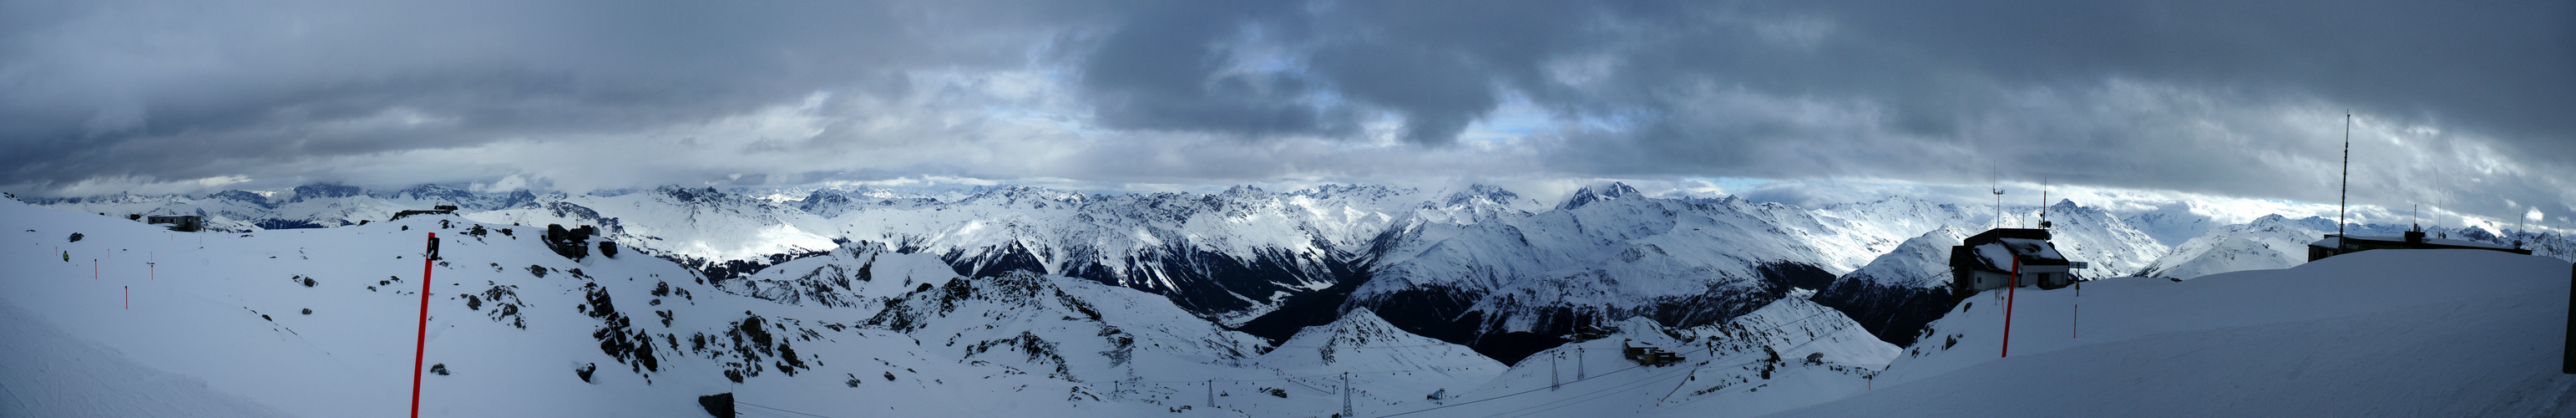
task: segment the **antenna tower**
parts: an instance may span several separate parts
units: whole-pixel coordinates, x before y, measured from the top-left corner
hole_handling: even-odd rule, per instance
[[[2346,123],[2346,132],[2343,150],[2342,175],[2339,190],[2338,219],[2338,237],[2345,235],[2346,212],[2348,204],[2348,197],[2350,150],[2350,129],[2352,116],[2348,111]]]
[[[1997,202],[1995,206],[1996,214],[1990,223],[1990,229],[1999,227],[2003,209],[2001,205],[2001,198],[2006,192],[1999,187],[1999,168],[1995,168],[1994,174],[1989,178],[1992,185],[1991,193],[1995,196]]]
[[[2046,217],[2048,208],[2051,204],[2048,200],[2048,181],[2044,176],[2043,181],[2043,197],[2041,201],[2041,208],[2039,225],[2041,229],[2047,229],[2051,227],[2051,223]]]

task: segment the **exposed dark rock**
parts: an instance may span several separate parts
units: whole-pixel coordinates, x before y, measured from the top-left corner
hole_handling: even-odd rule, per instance
[[[706,411],[717,418],[736,418],[734,397],[732,393],[729,392],[699,397],[699,402]]]

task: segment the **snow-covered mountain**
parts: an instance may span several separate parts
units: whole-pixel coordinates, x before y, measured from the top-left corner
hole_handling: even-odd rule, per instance
[[[1427,406],[1443,416],[1488,416],[1521,414],[1541,416],[1628,416],[1666,411],[1684,411],[1691,416],[1753,416],[1830,401],[1870,389],[1869,378],[1882,370],[1903,350],[1876,338],[1836,311],[1798,298],[1784,298],[1728,321],[1694,328],[1668,328],[1649,318],[1635,317],[1602,325],[1617,330],[1598,339],[1569,343],[1537,353],[1477,389],[1451,395],[1450,403]],[[1653,348],[1686,358],[1682,361],[1660,366],[1645,365],[1623,354],[1631,346]]]
[[[1485,219],[1471,224],[1432,224],[1383,239],[1370,280],[1352,293],[1348,307],[1373,309],[1400,327],[1447,341],[1463,343],[1509,363],[1554,345],[1576,326],[1643,315],[1666,324],[1692,326],[1718,322],[1753,310],[1798,288],[1822,288],[1835,273],[1830,269],[1855,264],[1856,252],[1832,253],[1816,244],[1850,231],[1791,207],[1732,200],[1701,202],[1650,198],[1623,184],[1581,189],[1552,211]]]
[[[2170,247],[2177,247],[2218,225],[2210,216],[2194,213],[2189,203],[2176,202],[2157,206],[2155,209],[2126,215],[2122,219],[2125,223],[2156,240],[2160,244]]]
[[[1990,222],[1987,210],[1898,198],[1809,209],[1734,199],[1658,199],[1616,183],[1582,190],[1552,205],[1485,184],[1431,191],[1392,187],[1329,185],[1280,193],[1240,186],[1219,193],[1086,194],[1014,185],[919,193],[879,189],[814,189],[795,195],[674,187],[581,194],[475,193],[435,185],[375,193],[344,186],[306,186],[273,205],[257,194],[235,191],[179,204],[238,206],[215,220],[272,219],[292,211],[295,225],[352,225],[378,213],[455,203],[469,220],[534,228],[552,224],[598,227],[603,237],[636,251],[675,260],[721,284],[790,260],[823,255],[853,243],[895,252],[935,254],[962,276],[992,276],[1019,269],[1075,277],[1161,294],[1197,316],[1279,341],[1302,327],[1333,322],[1347,306],[1375,308],[1401,328],[1480,348],[1507,360],[1553,343],[1549,339],[1578,323],[1643,313],[1676,326],[1706,325],[1748,311],[1793,289],[1815,290],[1913,237],[1936,228],[1977,229]],[[2109,258],[2153,251],[2136,233],[2069,202],[2059,205],[2072,252]],[[1560,288],[1612,289],[1587,295],[1557,294]],[[1588,285],[1614,277],[1627,278],[1625,287]],[[1491,275],[1490,284],[1450,278]],[[1501,264],[1478,262],[1476,253],[1508,261]],[[63,200],[51,205],[85,211]]]
[[[1812,297],[1814,302],[1840,310],[1883,340],[1899,345],[1912,345],[1925,325],[1949,309],[1954,301],[1950,288],[1952,272],[1949,264],[1952,247],[1960,245],[1967,235],[1961,231],[1945,227],[1911,239],[1860,269],[1844,275]]]
[[[155,390],[136,398],[228,414],[326,416],[400,415],[407,401],[410,341],[419,307],[423,235],[435,232],[442,241],[431,289],[424,413],[431,416],[586,415],[686,416],[701,410],[697,397],[732,392],[740,403],[795,410],[924,415],[992,415],[1089,410],[1100,416],[1133,416],[1182,404],[1147,401],[1142,391],[1118,399],[1113,381],[1275,375],[1276,371],[1235,365],[1266,348],[1262,340],[1200,320],[1158,296],[1071,278],[1024,273],[970,278],[957,276],[937,257],[854,245],[728,283],[713,283],[672,261],[630,253],[566,259],[525,228],[434,214],[360,226],[231,234],[174,232],[122,219],[37,208],[0,200],[0,218],[13,245],[41,247],[0,257],[23,277],[61,280],[12,281],[0,304],[9,314],[0,327],[41,339],[12,339],[28,356],[0,356],[0,416],[90,416],[113,410],[153,416],[160,409],[106,405],[131,390]],[[114,379],[66,386],[53,377],[65,373],[178,382],[142,386]],[[919,402],[974,392],[986,402]]]
[[[2231,225],[2211,230],[2182,244],[2137,272],[2137,276],[2189,279],[2211,274],[2258,269],[2282,269],[2305,263],[2308,256],[2307,245],[2332,232],[2332,221],[2313,217],[2295,221],[2277,214],[2259,218],[2248,224]],[[2330,229],[2318,230],[2319,225]]]
[[[1283,379],[1305,380],[1299,384],[1321,386],[1334,383],[1316,377],[1332,377],[1342,371],[1366,371],[1369,390],[1394,395],[1409,395],[1465,391],[1487,382],[1503,372],[1507,366],[1466,347],[1408,333],[1389,324],[1374,313],[1362,309],[1353,311],[1332,323],[1306,328],[1271,351],[1250,360],[1251,364],[1278,370]]]
[[[527,191],[500,193],[477,193],[435,185],[425,185],[384,193],[374,193],[352,186],[317,184],[296,187],[283,193],[258,193],[235,190],[196,196],[177,195],[147,196],[124,194],[90,197],[54,198],[29,198],[27,203],[69,211],[117,216],[192,215],[205,217],[205,228],[216,231],[247,232],[274,229],[316,228],[343,226],[385,220],[401,210],[425,210],[441,205],[455,205],[466,211],[494,210],[525,205],[536,197]]]
[[[2053,225],[2049,228],[2054,246],[2072,261],[2084,261],[2091,265],[2090,269],[2076,271],[2077,276],[2091,278],[2120,276],[2139,270],[2157,257],[2166,254],[2171,248],[2125,222],[2119,217],[2099,208],[2078,205],[2070,200],[2062,200],[2046,209],[2046,219]]]
[[[989,189],[951,201],[891,194],[825,219],[791,200],[682,188],[484,204],[488,209],[331,228],[183,234],[124,219],[0,202],[0,241],[24,250],[0,254],[17,276],[0,295],[0,347],[20,355],[0,356],[0,416],[177,415],[199,411],[229,415],[371,416],[401,410],[409,396],[402,354],[416,324],[422,234],[436,231],[444,243],[435,271],[428,345],[425,415],[695,415],[700,395],[731,394],[738,407],[772,414],[1129,416],[1178,412],[1244,416],[1330,416],[1349,399],[1356,414],[1747,415],[1774,412],[1869,416],[1927,403],[1975,411],[2002,398],[1955,406],[1957,386],[2006,384],[2033,375],[2084,400],[1995,413],[2098,414],[2110,405],[2187,415],[2212,412],[2102,398],[2139,389],[2099,379],[2147,359],[2165,380],[2142,393],[2163,399],[2235,396],[2259,408],[2277,397],[2349,414],[2565,411],[2538,366],[2519,363],[2563,317],[2566,263],[2480,251],[2373,251],[2290,268],[2218,274],[2187,281],[2116,278],[2088,283],[2082,299],[2065,290],[2020,292],[2014,358],[1995,360],[1996,298],[1979,294],[1947,309],[1910,348],[1886,343],[1911,290],[1939,289],[1947,247],[1985,224],[1972,210],[1894,200],[1816,210],[1730,199],[1657,199],[1612,184],[1551,207],[1491,187],[1426,193],[1369,187],[1129,198]],[[1285,234],[1360,267],[1321,289],[1284,297],[1273,313],[1313,314],[1282,339],[1264,339],[1132,282],[988,267],[993,261],[918,249],[925,242],[978,242],[957,234],[847,235],[848,219],[942,220],[933,231],[1015,215],[1082,228],[1022,228],[1020,250],[1117,241],[1098,231],[1165,231],[1213,254],[1284,225],[1381,223],[1381,229],[1293,227]],[[793,256],[710,271],[643,231],[694,223],[811,225],[826,240]],[[1404,308],[1461,305],[1468,325],[1526,330],[1450,337],[1406,328]],[[614,241],[631,251],[570,259],[550,248],[539,225],[578,220],[604,231],[575,245]],[[2129,236],[2075,207],[2050,209],[2066,240]],[[2260,398],[2180,388],[2272,387],[2282,378],[2373,396],[2362,402],[2328,402],[2331,392],[2264,389]],[[1658,368],[1618,357],[1625,343],[1656,345],[1689,359]],[[1474,345],[1524,337],[1539,348],[1507,365]],[[1557,344],[1540,324],[1610,328],[1609,338]],[[2423,382],[2461,388],[2435,400],[2382,382]],[[1476,298],[1398,300],[1385,295],[1442,295],[1425,289],[1483,289]],[[2543,254],[2565,257],[2563,237],[2523,234]],[[2450,358],[2385,379],[2380,365]],[[2437,230],[2458,240],[2507,240],[2484,230]],[[377,197],[317,189],[305,203]],[[1795,263],[1829,274],[1813,281],[1765,262]],[[1936,220],[1863,216],[1905,207]],[[2208,357],[2203,339],[2247,347]],[[1123,212],[1157,203],[1181,207],[1167,212]],[[2377,341],[2385,344],[2310,346],[2314,341]],[[2436,275],[2451,285],[2426,288],[2416,281]],[[2393,233],[2394,227],[2365,226],[2354,233]],[[520,225],[473,218],[516,215]],[[698,240],[749,243],[721,233]],[[2100,311],[2068,315],[2086,300]],[[2465,353],[2453,341],[2487,341]]]

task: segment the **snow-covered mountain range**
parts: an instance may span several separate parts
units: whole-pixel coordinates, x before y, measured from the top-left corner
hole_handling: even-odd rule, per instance
[[[384,220],[397,211],[455,204],[464,219],[541,230],[542,225],[596,226],[604,240],[679,263],[723,288],[774,300],[832,305],[865,303],[819,279],[867,271],[863,258],[886,254],[929,254],[955,275],[984,278],[1021,270],[1070,277],[1157,294],[1199,319],[1279,343],[1304,327],[1337,322],[1350,310],[1367,310],[1403,330],[1470,347],[1509,364],[1560,343],[1575,327],[1642,316],[1671,327],[1719,324],[1797,292],[1816,292],[1816,302],[1844,310],[1886,341],[1904,344],[1947,302],[1934,295],[1945,271],[1919,271],[1946,262],[1945,244],[1903,245],[1938,235],[1970,235],[1991,225],[2036,223],[2043,207],[1992,207],[1935,203],[1900,197],[1806,208],[1734,198],[1664,198],[1615,183],[1586,187],[1559,201],[1544,202],[1485,184],[1441,190],[1362,185],[1329,185],[1283,192],[1241,186],[1214,193],[1081,193],[1022,186],[994,186],[965,190],[815,189],[787,193],[676,187],[584,193],[477,192],[431,184],[387,192],[318,184],[277,192],[230,191],[200,196],[112,196],[26,200],[33,204],[67,211],[116,215],[206,215],[211,230],[239,232],[353,225]],[[2062,252],[2093,265],[2084,278],[2141,274],[2182,277],[2258,268],[2280,268],[2305,260],[2301,245],[2333,225],[2268,217],[2243,225],[2219,225],[2179,204],[2123,214],[2063,200],[2044,208]],[[2546,255],[2569,257],[2569,242],[2558,235],[2519,236]],[[2509,242],[2482,230],[2462,230],[2463,239]]]
[[[700,397],[728,393],[731,406],[773,414],[1127,416],[1168,413],[1270,416],[1403,413],[1584,415],[1601,413],[1755,415],[1807,407],[1879,409],[1871,394],[1894,385],[1986,384],[1977,370],[2018,365],[1977,360],[1993,305],[1982,294],[1957,305],[1945,292],[1947,248],[1988,224],[1979,209],[1896,198],[1811,209],[1733,199],[1660,199],[1611,183],[1551,205],[1488,186],[1442,191],[1340,186],[1277,193],[1242,187],[1219,194],[1093,195],[1007,187],[947,198],[860,191],[814,192],[801,201],[686,187],[585,195],[397,194],[318,188],[274,207],[468,207],[459,214],[370,220],[360,211],[343,227],[180,233],[85,209],[111,207],[283,220],[268,210],[188,212],[231,201],[213,197],[47,200],[57,210],[0,200],[14,281],[0,296],[0,346],[23,355],[0,358],[0,415],[180,415],[179,409],[234,415],[367,416],[399,413],[408,395],[402,356],[416,320],[422,234],[444,240],[430,297],[426,415],[695,415]],[[2372,288],[2397,289],[2411,273],[2381,265],[2445,265],[2445,260],[2340,261],[2341,267],[2227,274],[2224,254],[2261,256],[2263,233],[2287,242],[2331,223],[2275,218],[2205,232],[2173,252],[2115,214],[2062,201],[2048,209],[2062,247],[2079,258],[2162,252],[2175,262],[2095,259],[2118,268],[2189,267],[2212,275],[2198,280],[2112,279],[2088,291],[2109,295],[2101,338],[2177,346],[2155,332],[2236,329],[2251,294],[2290,292],[2302,286],[2247,288],[2221,277],[2291,277],[2297,284],[2371,275]],[[626,251],[571,257],[546,236],[546,224],[595,225],[601,233],[568,244],[581,249],[612,242]],[[2468,257],[2479,274],[2531,275],[2538,258]],[[1655,367],[1621,356],[1627,346],[1655,346],[1685,360]],[[2382,325],[2408,321],[2354,308],[2307,316]],[[2024,311],[2076,302],[2068,292],[2025,289]],[[2563,260],[2570,246],[2554,236],[2522,236],[2526,244]],[[2162,306],[2201,306],[2211,299],[2233,307],[2176,320]],[[1201,285],[1243,303],[1233,311],[1194,298]],[[2434,229],[2457,240],[2506,240],[2481,230]],[[2091,353],[2064,343],[2037,343],[2030,354]],[[1583,341],[1563,340],[1579,327],[1607,330]],[[2442,303],[2473,303],[2477,292],[2452,292]],[[1256,275],[1212,269],[1247,265],[1273,269]],[[2355,234],[2393,234],[2397,227],[2363,225]],[[2024,327],[2074,326],[2043,319]]]

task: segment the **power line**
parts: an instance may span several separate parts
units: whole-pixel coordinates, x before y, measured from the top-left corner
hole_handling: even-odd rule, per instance
[[[1535,389],[1466,402],[1438,406],[1393,414],[1380,416],[1380,418],[1399,416],[1477,403],[1548,390],[1550,387],[1540,387]],[[1577,379],[1568,383],[1572,383],[1601,378],[1644,367],[1645,363],[1640,365],[1623,368],[1582,379]],[[1834,311],[1825,311],[1792,321],[1785,322],[1762,329],[1768,331],[1809,320]],[[1712,350],[1716,347],[1712,345],[1688,352],[1693,353]]]
[[[1669,371],[1662,376],[1623,384],[1573,397],[1530,406],[1533,408],[1539,406],[1564,402],[1563,404],[1543,409],[1533,410],[1523,409],[1526,413],[1514,416],[1525,416],[1573,405],[1599,398],[1617,394],[1616,392],[1641,388],[1661,381],[1684,376],[1681,372],[1692,369]],[[1490,416],[1502,416],[1520,411],[1513,411]]]
[[[1679,372],[1686,371],[1695,374],[1696,370],[1707,368],[1714,360],[1702,362],[1689,369],[1666,372],[1664,376],[1646,379],[1576,396],[1581,399],[1572,398],[1535,405],[1531,407],[1561,402],[1565,404],[1532,411],[1516,416],[1526,416],[1594,400],[1616,394],[1607,392],[1630,390],[1642,387],[1658,382],[1688,375]],[[1808,341],[1781,351],[1792,351],[1826,338],[1819,336]],[[1716,367],[1731,367],[1756,364],[1769,360],[1761,360],[1720,365]],[[1750,354],[1750,351],[1745,351],[1729,358]],[[1505,414],[1492,415],[1501,416]]]
[[[829,416],[801,412],[779,408],[749,403],[741,401],[737,398],[734,403],[741,406],[749,406],[771,410],[804,416],[820,418],[834,418]],[[777,415],[776,413],[761,411],[772,415]]]

